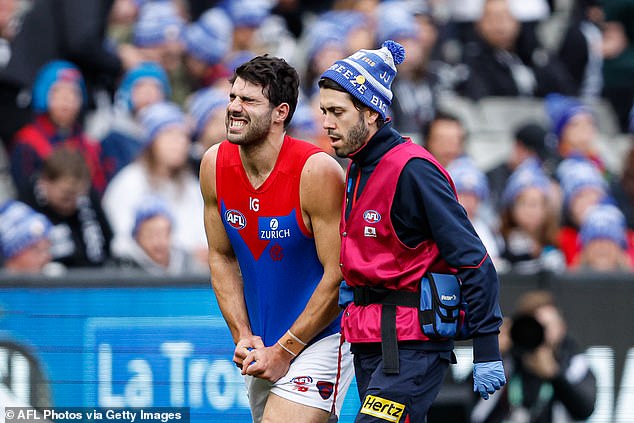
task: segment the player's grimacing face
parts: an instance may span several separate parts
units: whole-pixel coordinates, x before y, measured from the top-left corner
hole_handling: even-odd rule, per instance
[[[274,108],[263,94],[261,86],[253,84],[238,77],[233,84],[230,93],[230,100],[227,110],[225,122],[227,133],[227,139],[232,143],[242,145],[249,145],[265,138],[270,130],[272,122],[272,112]]]
[[[320,106],[323,116],[323,127],[327,132],[331,145],[338,157],[347,157],[358,150],[365,144],[369,137],[369,129],[362,112],[357,109],[347,93],[331,89],[320,88]]]

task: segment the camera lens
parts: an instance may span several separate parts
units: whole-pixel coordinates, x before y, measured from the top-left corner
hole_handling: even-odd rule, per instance
[[[532,315],[521,315],[514,318],[510,331],[510,336],[513,343],[513,347],[521,352],[530,352],[534,350],[544,342],[544,328]]]

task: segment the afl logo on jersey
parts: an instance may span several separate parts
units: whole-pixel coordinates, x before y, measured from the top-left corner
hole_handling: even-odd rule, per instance
[[[374,224],[378,223],[381,219],[381,214],[378,212],[374,210],[366,210],[363,215],[363,218],[367,223]]]
[[[224,216],[227,223],[232,227],[238,230],[243,229],[247,224],[245,216],[240,212],[236,210],[231,209],[226,211]]]

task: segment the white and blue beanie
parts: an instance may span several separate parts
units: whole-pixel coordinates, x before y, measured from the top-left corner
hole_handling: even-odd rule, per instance
[[[564,200],[564,206],[568,206],[573,198],[582,190],[589,188],[598,190],[604,198],[608,198],[608,185],[601,173],[594,163],[582,157],[573,157],[564,160],[557,166],[556,174],[563,192]]]
[[[208,65],[214,65],[220,62],[228,53],[232,45],[233,27],[231,20],[222,8],[213,8],[208,10],[195,22],[187,26],[183,34],[183,38],[186,50],[190,55]]]
[[[272,2],[268,0],[226,0],[221,4],[227,11],[235,27],[240,27],[257,28],[270,16],[272,7]]]
[[[0,217],[3,222],[0,228],[0,250],[4,259],[9,259],[13,257],[43,239],[47,238],[50,232],[52,225],[48,218],[42,214],[34,211],[28,205],[15,201],[2,208],[0,213]]]
[[[376,38],[379,40],[394,39],[392,40],[414,39],[418,39],[420,30],[413,12],[406,2],[402,1],[391,1],[380,3],[376,10],[376,17],[377,23]]]
[[[556,93],[552,93],[545,96],[544,103],[546,112],[551,121],[553,131],[557,137],[557,139],[560,139],[566,126],[570,121],[571,119],[580,114],[586,114],[593,116],[590,108],[574,97],[566,96]]]
[[[172,126],[178,126],[186,128],[186,122],[184,114],[177,104],[169,102],[160,102],[148,106],[143,109],[140,116],[141,120],[141,125],[144,131],[144,140],[147,146],[154,141],[158,134],[165,129]]]
[[[468,156],[464,156],[454,160],[447,166],[447,170],[453,181],[458,194],[465,193],[472,193],[477,196],[480,201],[486,201],[489,195],[489,188],[487,179],[485,175]]]
[[[195,137],[199,136],[208,120],[214,112],[220,108],[226,108],[229,102],[227,94],[223,91],[215,88],[209,87],[195,92],[187,103],[188,115],[192,118],[194,126],[194,135]]]
[[[168,41],[175,41],[180,40],[185,23],[184,19],[180,16],[176,8],[172,2],[150,2],[145,4],[140,8],[139,17],[133,29],[133,41],[136,46],[143,47],[151,47],[163,44]]]
[[[400,44],[392,40],[388,40],[383,43],[381,48],[377,50],[370,50],[362,49],[342,60],[336,62],[322,74],[320,78],[327,78],[336,82],[349,93],[370,108],[377,111],[385,120],[388,108],[391,104],[393,95],[391,90],[391,86],[397,72],[396,66],[402,63],[405,58],[405,50]]]
[[[581,243],[584,247],[590,241],[598,239],[605,239],[612,240],[623,249],[627,249],[626,232],[626,223],[624,215],[616,206],[609,204],[600,204],[590,208],[583,220],[579,234]]]
[[[139,204],[135,211],[134,223],[132,230],[132,235],[135,239],[141,226],[141,224],[147,220],[157,216],[164,216],[170,221],[170,225],[174,226],[174,219],[168,203],[160,197],[156,196],[151,196],[143,199]]]
[[[501,196],[501,200],[504,207],[510,207],[522,192],[529,188],[537,188],[546,196],[550,196],[550,180],[546,175],[535,159],[527,159],[512,173],[507,182]]]

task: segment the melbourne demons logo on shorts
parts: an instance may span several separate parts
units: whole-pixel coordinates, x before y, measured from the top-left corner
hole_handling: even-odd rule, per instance
[[[382,217],[380,213],[374,210],[366,210],[363,215],[363,217],[364,221],[370,224],[374,224],[378,223],[381,219]]]
[[[309,386],[313,383],[313,378],[309,376],[297,376],[292,379],[291,382],[295,385],[294,388],[295,389],[301,392],[306,392],[309,390]]]
[[[225,220],[229,225],[235,229],[240,230],[246,227],[247,222],[245,216],[239,211],[232,209],[225,211],[224,216]]]
[[[320,396],[325,400],[329,399],[333,393],[334,389],[334,384],[333,382],[325,381],[318,381],[316,385],[318,389]]]

